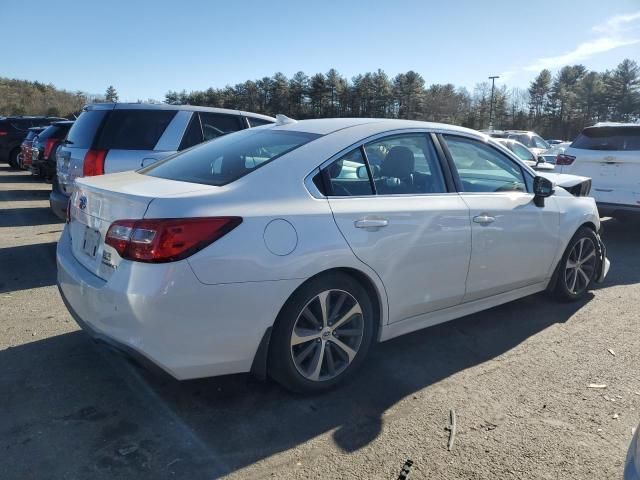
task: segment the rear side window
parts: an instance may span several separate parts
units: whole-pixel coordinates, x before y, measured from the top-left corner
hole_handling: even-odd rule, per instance
[[[203,142],[203,138],[202,131],[198,114],[194,113],[190,121],[184,136],[178,150],[183,150]]]
[[[299,147],[319,137],[319,135],[302,132],[246,129],[240,132],[225,136],[185,151],[139,172],[151,176],[173,180],[219,186],[227,184],[250,173],[254,170]]]
[[[358,148],[348,153],[332,163],[322,170],[323,180],[319,187],[319,181],[314,180],[320,191],[327,196],[365,196],[374,194],[371,181],[364,157],[360,148]]]
[[[271,124],[274,122],[268,120],[251,117],[247,117],[250,127],[255,127]]]
[[[203,135],[205,141],[213,139],[242,129],[243,127],[241,123],[240,117],[228,115],[200,112],[200,117]]]
[[[68,134],[67,139],[70,147],[87,149],[91,147],[94,141],[97,132],[103,120],[108,113],[106,110],[89,110],[82,113],[74,123]]]
[[[26,131],[27,130],[31,127],[38,124],[32,124],[32,121],[29,119],[17,119],[13,120],[10,120],[10,124],[14,129],[22,131]]]
[[[584,129],[582,132],[571,145],[572,148],[591,150],[616,151],[640,151],[640,127],[598,127]]]
[[[96,146],[103,149],[139,150],[153,150],[158,141],[178,111],[172,110],[114,110],[111,111],[99,136]]]

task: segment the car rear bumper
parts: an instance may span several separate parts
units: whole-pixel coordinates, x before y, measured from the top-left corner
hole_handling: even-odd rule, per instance
[[[57,217],[63,220],[66,220],[66,215],[67,205],[69,201],[69,198],[57,189],[55,181],[49,199],[51,209]]]
[[[297,283],[293,281],[256,282],[210,285],[203,284],[196,278],[187,261],[159,264],[148,264],[136,262],[122,262],[109,280],[105,281],[91,273],[76,260],[71,249],[71,241],[67,226],[62,235],[57,247],[58,286],[66,305],[80,326],[90,335],[153,363],[177,379],[187,379],[250,371],[255,354],[266,329],[272,325],[279,309]]]

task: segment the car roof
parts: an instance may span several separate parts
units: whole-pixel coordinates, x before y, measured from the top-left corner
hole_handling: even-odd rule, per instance
[[[66,120],[64,121],[58,121],[51,123],[51,125],[58,126],[64,126],[71,125],[75,122],[70,120]]]
[[[261,127],[277,130],[302,132],[323,135],[327,135],[339,131],[360,126],[368,126],[367,131],[371,134],[381,133],[388,131],[407,129],[417,129],[440,130],[470,134],[477,137],[485,137],[487,136],[475,130],[441,123],[427,122],[411,120],[376,118],[326,118],[318,119],[302,120],[284,124],[277,124]]]
[[[599,122],[595,124],[595,125],[587,127],[584,129],[588,129],[604,127],[610,128],[613,127],[636,127],[640,128],[640,123],[633,123],[629,122],[625,123],[621,122]]]
[[[134,109],[145,110],[165,110],[188,111],[192,111],[216,113],[232,115],[239,115],[271,121],[275,123],[275,118],[262,114],[237,110],[220,108],[189,105],[151,104],[153,103],[123,103],[103,102],[101,103],[94,103],[85,105],[83,110],[114,110],[123,109],[130,110]]]

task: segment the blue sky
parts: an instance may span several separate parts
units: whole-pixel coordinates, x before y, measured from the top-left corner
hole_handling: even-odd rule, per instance
[[[567,63],[581,63],[596,71],[614,67],[625,57],[640,61],[640,0],[546,1],[405,1],[334,1],[310,2],[269,0],[236,2],[183,0],[178,2],[122,0],[100,2],[63,0],[23,1],[1,0],[0,21],[4,40],[0,76],[43,81],[64,89],[101,93],[112,83],[119,92],[121,100],[162,99],[168,90],[189,90],[223,86],[274,74],[279,70],[289,77],[299,70],[312,74],[334,68],[347,77],[381,68],[391,76],[411,69],[420,73],[428,84],[449,82],[470,88],[490,75],[501,75],[508,86],[526,87],[542,67],[554,70]]]

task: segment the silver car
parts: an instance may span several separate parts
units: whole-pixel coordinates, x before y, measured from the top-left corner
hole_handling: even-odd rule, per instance
[[[160,104],[99,103],[85,106],[81,114],[68,134],[67,138],[57,152],[56,165],[57,173],[50,198],[51,209],[61,218],[65,218],[68,201],[76,178],[139,169],[184,149],[229,133],[252,127],[273,123],[276,119],[263,115],[233,110],[192,106],[179,106]]]

